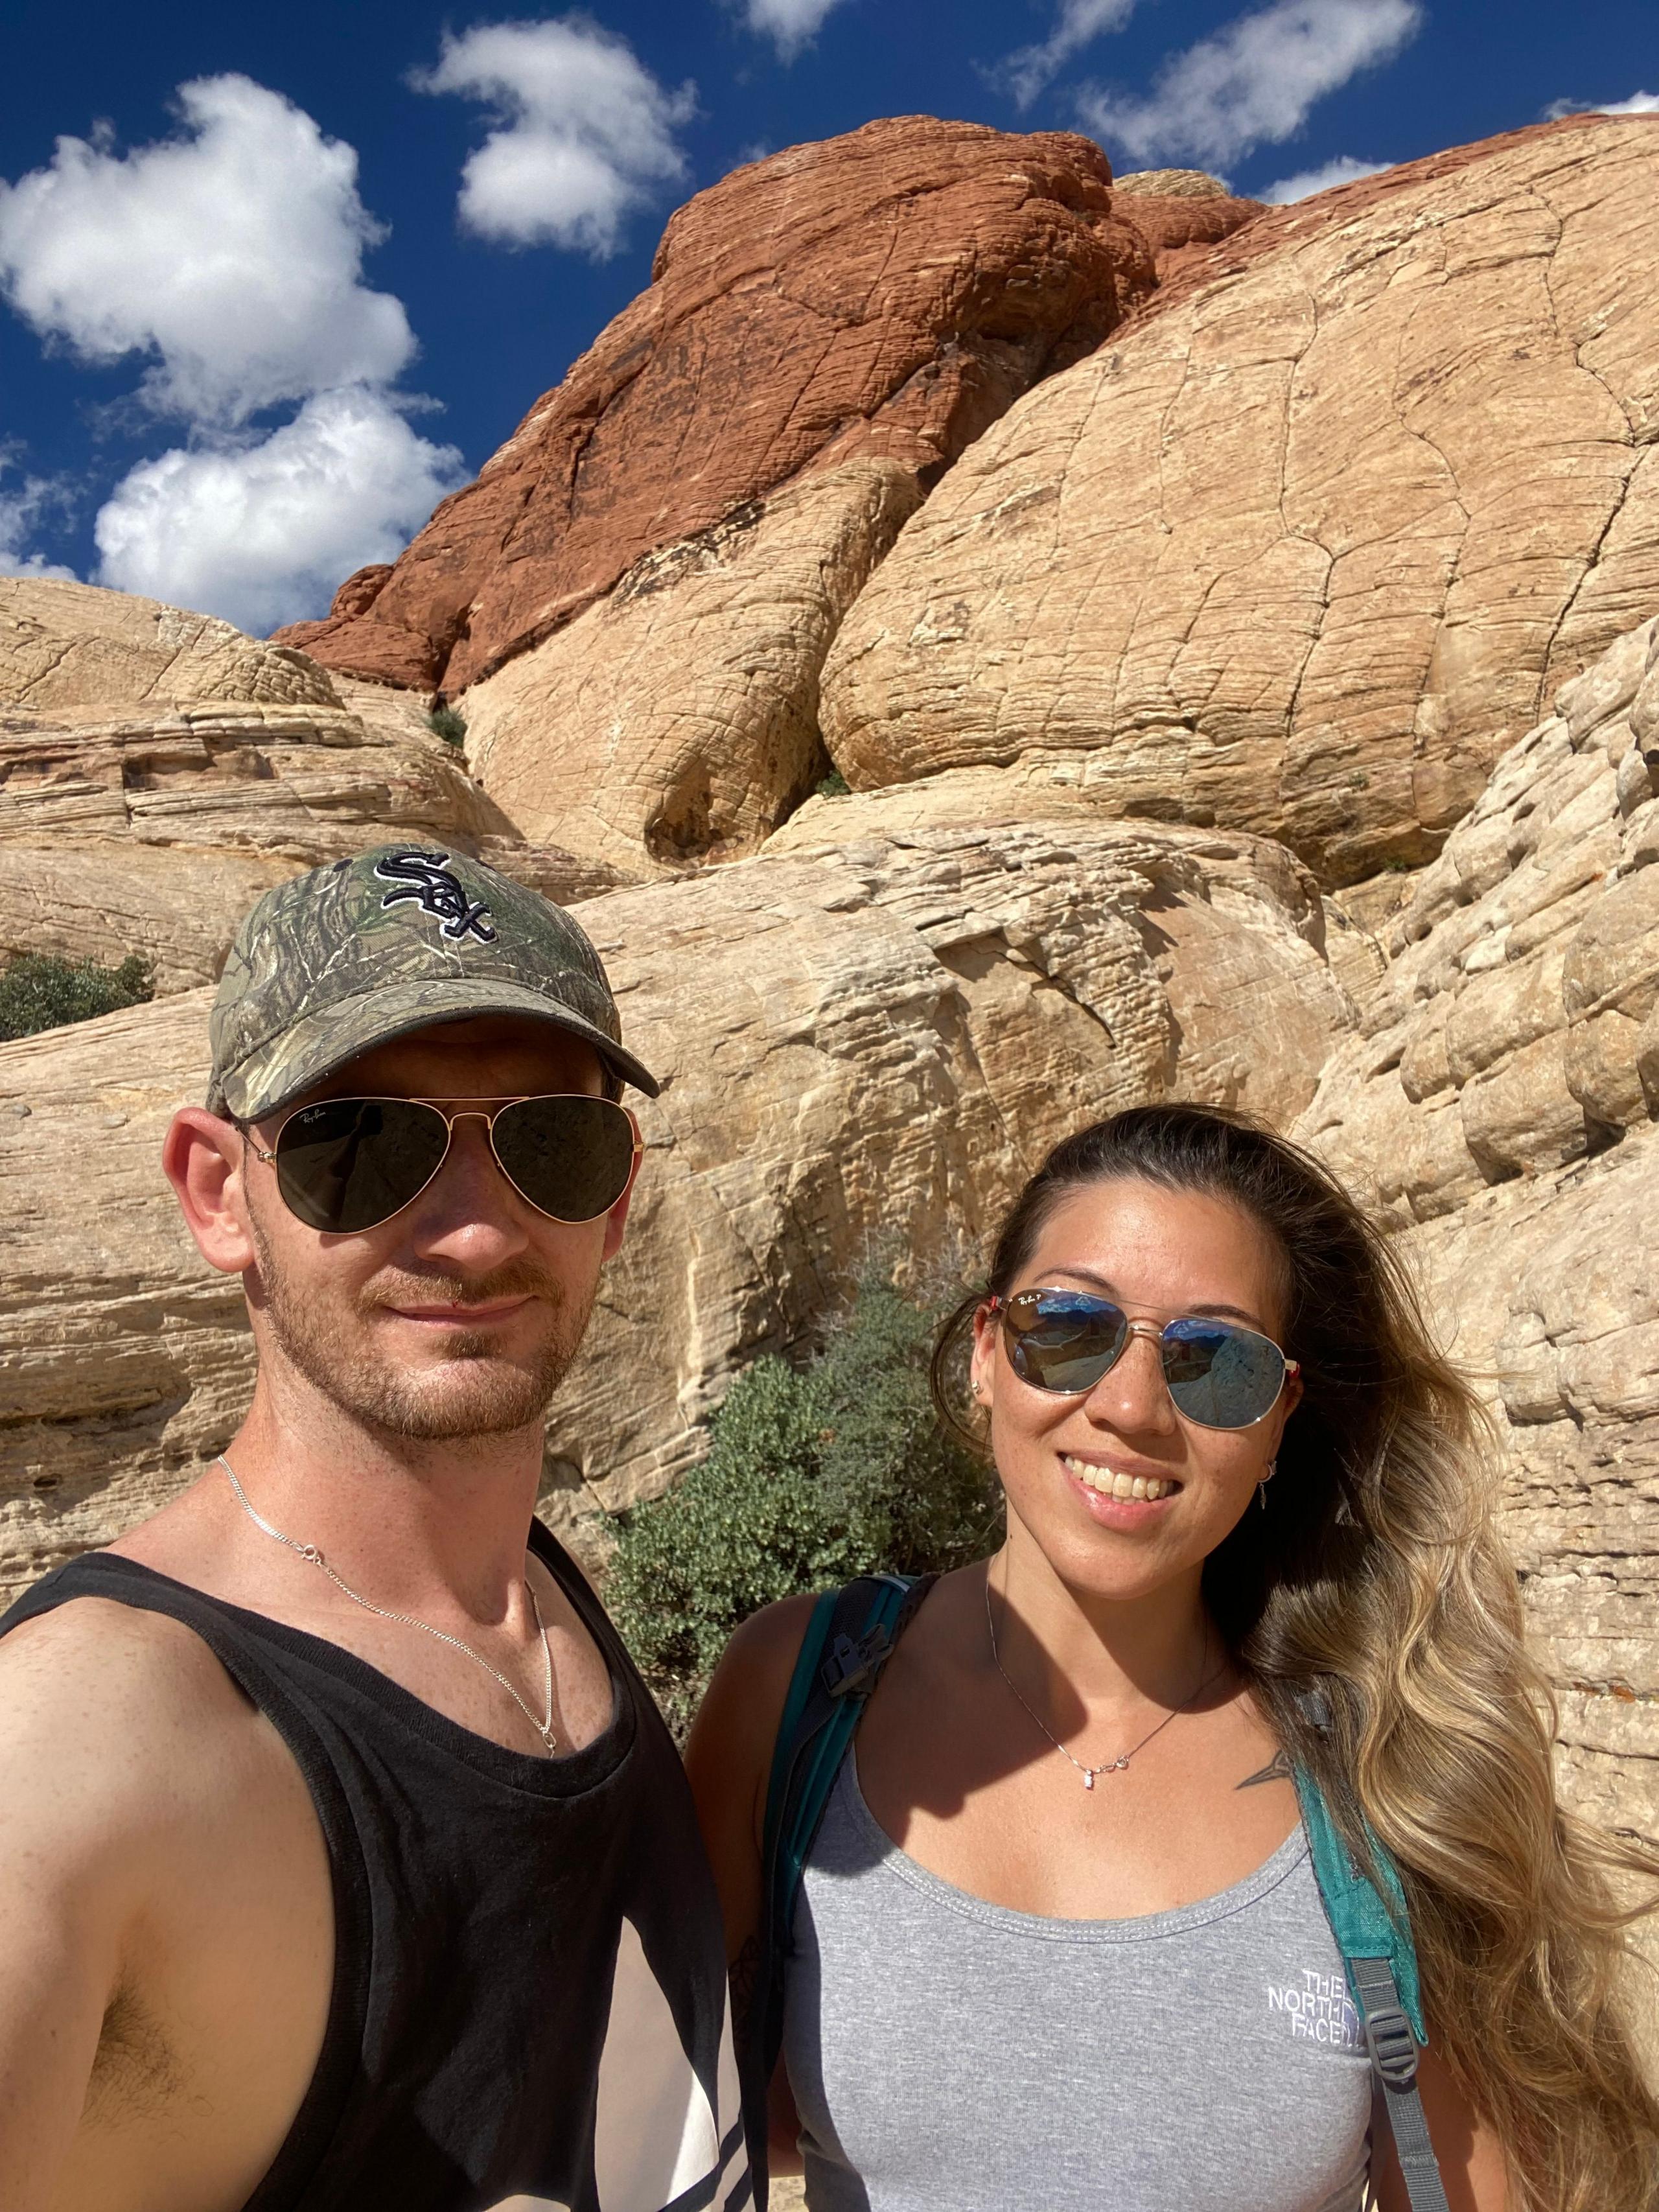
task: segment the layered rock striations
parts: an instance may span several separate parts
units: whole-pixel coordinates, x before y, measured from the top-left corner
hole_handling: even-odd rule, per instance
[[[334,678],[301,652],[249,638],[224,623],[119,593],[57,582],[0,579],[0,959],[27,951],[115,962],[135,951],[149,962],[164,993],[214,979],[239,919],[267,887],[299,870],[398,836],[487,855],[562,896],[581,896],[617,882],[617,872],[562,854],[532,851],[467,773],[457,750],[434,735],[412,696]]]
[[[1485,791],[1383,932],[1386,980],[1366,996],[1359,1031],[1334,1048],[1304,1127],[1356,1190],[1389,1225],[1401,1228],[1451,1212],[1484,1188],[1597,1156],[1659,1112],[1659,619],[1631,630],[1581,677],[1560,690],[1553,713],[1503,757]]]
[[[1508,1528],[1563,1701],[1565,1743],[1580,1802],[1659,1835],[1659,1249],[1651,1230],[1659,1152],[1659,620],[1630,631],[1555,698],[1555,711],[1502,757],[1480,799],[1381,933],[1385,970],[1346,1038],[1337,1042],[1299,1129],[1377,1217],[1396,1229],[1445,1343],[1483,1380],[1504,1445]]]
[[[1431,856],[1552,690],[1659,600],[1659,372],[1652,304],[1659,286],[1659,122],[1642,118],[1579,121],[1401,170],[1252,223],[1086,360],[1024,397],[966,453],[911,520],[840,629],[822,676],[822,727],[835,762],[854,787],[882,786],[971,763],[1068,763],[1105,811],[1222,823],[1284,838],[1331,884]]]

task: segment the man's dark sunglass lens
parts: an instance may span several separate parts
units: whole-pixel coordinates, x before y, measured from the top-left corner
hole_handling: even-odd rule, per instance
[[[276,1145],[278,1186],[288,1206],[307,1225],[325,1233],[354,1233],[378,1224],[408,1204],[435,1171],[447,1148],[448,1133],[443,1116],[433,1107],[397,1099],[347,1099],[320,1102],[289,1117]]]
[[[616,1103],[596,1097],[558,1097],[525,1100],[502,1109],[494,1123],[493,1139],[496,1155],[510,1180],[533,1206],[566,1224],[586,1222],[610,1211],[627,1187],[634,1155],[634,1128],[625,1110]]]

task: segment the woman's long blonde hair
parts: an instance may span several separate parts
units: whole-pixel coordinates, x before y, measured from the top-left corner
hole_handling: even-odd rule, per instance
[[[1136,1108],[1085,1129],[1059,1146],[1019,1197],[999,1240],[988,1280],[948,1318],[934,1352],[934,1395],[952,1426],[974,1433],[957,1389],[962,1339],[981,1298],[1015,1285],[1054,1206],[1094,1183],[1126,1176],[1231,1200],[1272,1233],[1287,1274],[1285,1350],[1301,1363],[1305,1395],[1285,1429],[1264,1513],[1248,1513],[1206,1564],[1205,1596],[1285,1748],[1313,1771],[1362,1863],[1366,1820],[1398,1863],[1410,1906],[1433,2044],[1507,2149],[1512,2212],[1659,2212],[1659,2102],[1644,2080],[1624,2009],[1636,1977],[1652,1986],[1626,1941],[1630,1924],[1653,1904],[1659,1861],[1638,1843],[1591,1828],[1559,1806],[1552,1767],[1554,1701],[1526,1645],[1516,1574],[1497,1531],[1492,1425],[1470,1383],[1435,1347],[1412,1285],[1386,1240],[1321,1163],[1243,1115],[1200,1106]]]

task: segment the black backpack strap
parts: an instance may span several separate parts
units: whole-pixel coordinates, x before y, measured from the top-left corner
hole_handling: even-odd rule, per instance
[[[861,1577],[817,1598],[801,1645],[776,1738],[763,1825],[761,1963],[745,2041],[744,2096],[757,2207],[765,2208],[768,2101],[782,2037],[785,1977],[801,1878],[836,1779],[885,1662],[936,1577],[884,1575]]]

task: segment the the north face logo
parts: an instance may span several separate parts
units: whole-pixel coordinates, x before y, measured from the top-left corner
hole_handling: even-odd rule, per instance
[[[1344,1973],[1322,1974],[1315,1970],[1303,1969],[1300,1986],[1267,1987],[1268,2010],[1288,2014],[1293,2037],[1310,2039],[1331,2047],[1351,2051],[1364,2050],[1364,2037],[1359,2016],[1349,1993]]]
[[[442,935],[454,942],[470,935],[486,944],[496,942],[497,932],[489,924],[489,908],[485,902],[470,902],[461,884],[448,867],[448,853],[411,850],[391,854],[376,864],[375,875],[393,885],[382,900],[382,910],[409,899],[418,900],[422,911],[441,920]]]

